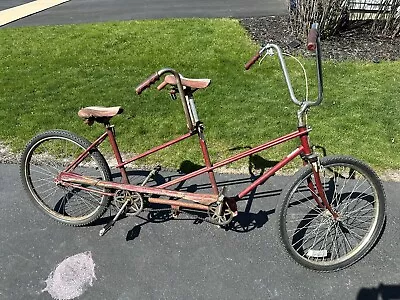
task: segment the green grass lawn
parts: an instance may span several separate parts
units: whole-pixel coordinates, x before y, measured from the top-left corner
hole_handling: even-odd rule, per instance
[[[186,132],[186,125],[180,101],[170,101],[167,91],[158,92],[154,87],[137,97],[134,92],[134,87],[149,75],[164,67],[173,67],[186,77],[211,78],[213,83],[207,90],[196,92],[196,103],[200,117],[206,125],[206,135],[213,162],[237,152],[235,149],[253,146],[296,129],[296,106],[290,102],[285,84],[276,58],[266,58],[261,66],[255,66],[249,71],[244,71],[243,65],[253,55],[259,46],[252,42],[237,20],[225,19],[185,19],[178,20],[136,21],[78,25],[11,28],[0,29],[0,139],[17,151],[21,150],[31,137],[44,130],[58,128],[67,129],[91,139],[102,132],[101,126],[88,127],[76,116],[80,107],[97,105],[108,106],[121,105],[125,110],[124,114],[113,119],[117,129],[117,137],[121,150],[126,153],[138,153]],[[375,64],[363,62],[324,62],[325,98],[321,106],[311,110],[308,120],[313,129],[311,139],[313,144],[323,146],[329,154],[338,153],[356,156],[381,169],[400,169],[400,123],[398,98],[400,93],[400,61]],[[202,164],[197,140],[193,139],[161,152],[144,162],[150,164],[157,163],[176,168],[184,160]],[[288,64],[298,97],[304,93],[302,71],[295,61],[289,60]],[[261,154],[266,160],[279,160],[296,146],[294,142]],[[314,60],[302,59],[309,71],[309,78],[314,79]]]

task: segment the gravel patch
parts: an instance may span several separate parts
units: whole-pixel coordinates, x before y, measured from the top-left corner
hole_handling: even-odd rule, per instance
[[[18,163],[20,158],[21,153],[15,153],[11,151],[10,147],[9,147],[4,143],[0,141],[0,163],[5,163],[9,164],[14,163]]]

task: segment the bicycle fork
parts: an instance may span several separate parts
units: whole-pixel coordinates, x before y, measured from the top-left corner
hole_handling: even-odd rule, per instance
[[[307,178],[307,185],[310,191],[313,198],[317,204],[319,208],[328,210],[330,214],[334,220],[337,220],[339,216],[333,209],[328,200],[322,184],[320,176],[321,166],[319,156],[313,153],[304,160],[311,165],[314,181],[314,182],[309,178]]]
[[[304,164],[310,164],[312,171],[314,179],[314,184],[310,178],[307,179],[307,185],[311,193],[313,198],[317,204],[319,208],[324,208],[328,210],[334,220],[337,220],[339,216],[333,209],[328,201],[322,184],[320,175],[321,165],[318,154],[313,153],[309,144],[308,136],[307,134],[300,137],[301,143],[303,147],[305,153],[302,158],[303,158]],[[304,131],[306,130],[305,126],[299,128],[300,131]]]

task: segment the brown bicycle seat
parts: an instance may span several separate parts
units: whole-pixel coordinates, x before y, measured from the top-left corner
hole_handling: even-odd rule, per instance
[[[78,115],[79,117],[83,118],[88,125],[92,125],[94,121],[105,124],[113,117],[118,114],[120,114],[123,112],[123,108],[119,106],[117,107],[107,107],[94,106],[90,107],[86,107],[79,110]]]
[[[189,87],[195,89],[200,89],[208,87],[210,85],[211,81],[210,79],[191,79],[183,77],[181,77],[181,81],[183,86]],[[167,84],[173,85],[177,85],[177,83],[176,79],[174,75],[169,75],[165,76],[164,81],[156,88],[159,90],[163,89]]]

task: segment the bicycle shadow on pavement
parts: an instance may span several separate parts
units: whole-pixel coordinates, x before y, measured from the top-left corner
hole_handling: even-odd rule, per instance
[[[133,228],[128,231],[126,237],[126,241],[131,241],[138,237],[140,233],[142,227],[149,223],[157,223],[173,221],[192,221],[192,224],[195,225],[203,224],[205,222],[204,218],[207,213],[197,212],[191,212],[191,215],[183,217],[174,218],[171,213],[167,211],[163,212],[159,212],[155,211],[153,214],[149,213],[146,217],[140,216],[136,216],[144,221],[143,222],[134,226]],[[268,211],[264,211],[260,210],[257,214],[251,213],[239,212],[237,216],[226,226],[218,226],[227,231],[233,231],[239,233],[246,233],[251,231],[255,229],[263,227],[268,220],[269,214],[275,213],[275,210]],[[185,212],[184,208],[181,212]]]
[[[248,157],[248,168],[249,174],[253,177],[257,177],[261,175],[265,172],[265,170],[272,167],[276,165],[280,161],[270,160],[266,159],[261,156],[258,154],[253,154],[249,156]],[[239,150],[240,151],[246,149],[252,149],[252,147],[248,145],[246,146],[239,146],[228,149],[230,151],[235,151]],[[256,174],[259,173],[258,175]]]
[[[257,199],[275,197],[281,194],[281,188],[257,192],[256,188],[243,198],[239,202],[246,202],[245,208],[239,211],[237,216],[233,219],[231,223],[223,227],[223,229],[241,233],[245,233],[264,226],[268,221],[271,214],[275,213],[275,209],[263,210],[259,210],[257,213],[251,212],[253,201]],[[141,218],[144,222],[133,227],[128,233],[126,239],[128,241],[135,239],[140,233],[141,227],[149,223],[156,223],[172,221],[191,221],[195,224],[201,224],[207,216],[207,212],[197,211],[189,211],[181,209],[185,216],[180,215],[177,219],[173,217],[169,206],[156,204],[151,204],[148,206],[150,210],[145,217],[143,212],[137,217]],[[272,161],[265,159],[259,155],[255,154],[248,157],[248,167],[249,175],[239,178],[232,178],[217,181],[219,188],[241,185],[248,185],[256,180],[269,168],[275,165],[279,161]],[[184,160],[180,165],[178,170],[174,172],[168,171],[162,171],[151,178],[147,185],[150,186],[155,186],[166,183],[183,175],[189,174],[204,167],[189,160]],[[194,193],[200,191],[211,191],[211,184],[207,181],[206,183],[198,182],[193,183],[190,179],[179,183],[172,188],[176,190]],[[129,179],[132,184],[141,184],[151,170],[142,170],[128,169],[127,172]],[[110,217],[100,219],[96,223],[97,225],[104,224],[112,218]],[[236,147],[228,150],[233,150],[251,149],[250,145],[243,147]],[[118,172],[112,175],[114,180],[120,180],[121,176]],[[114,216],[117,211],[114,206]]]
[[[359,290],[356,300],[389,300],[400,299],[400,285],[387,285],[382,283],[377,287],[367,288],[363,288]]]
[[[268,216],[275,213],[275,209],[266,210],[260,210],[256,213],[250,212],[254,200],[256,199],[267,198],[280,195],[283,189],[280,189],[258,192],[256,187],[250,194],[238,201],[247,203],[244,211],[239,211],[237,216],[232,221],[225,229],[237,232],[248,232],[257,228],[261,228],[267,222],[269,218]],[[237,179],[232,179],[223,181],[219,180],[218,185],[219,188],[227,187],[240,184],[250,184],[259,178],[265,171],[267,169],[277,164],[279,161],[269,161],[258,155],[249,155],[248,168],[250,177],[246,177]],[[179,171],[183,172],[187,174],[203,168],[204,167],[187,160],[181,163]],[[206,184],[194,184],[187,187],[182,186],[181,190],[192,192],[200,190],[210,190],[212,186],[208,183]],[[244,147],[236,147],[228,150],[239,150],[248,148],[252,148],[249,146]]]
[[[282,193],[282,188],[278,188],[270,190],[257,191],[257,187],[237,203],[246,202],[245,208],[239,211],[237,216],[228,225],[223,227],[223,229],[241,233],[246,233],[258,228],[262,228],[269,220],[269,216],[275,213],[276,209],[260,210],[257,213],[251,212],[254,200],[274,197],[278,197]],[[139,236],[141,228],[149,223],[158,223],[172,221],[191,221],[195,224],[202,224],[207,216],[207,212],[197,211],[189,211],[181,209],[185,216],[173,217],[170,206],[157,204],[149,204],[150,211],[144,216],[143,211],[138,217],[144,221],[135,226],[127,233],[126,240],[130,241]],[[249,176],[245,176],[242,178],[230,178],[227,180],[217,180],[218,187],[220,188],[238,185],[249,185],[260,177],[267,169],[272,167],[279,162],[265,159],[258,154],[249,156],[248,163]],[[204,167],[189,160],[185,160],[180,165],[179,169],[175,172],[167,171],[158,173],[148,182],[148,186],[156,186],[170,181],[183,175],[189,174]],[[207,191],[211,191],[211,185],[209,182],[203,183],[191,183],[189,179],[188,181],[183,181],[172,187],[176,190],[190,192],[194,193],[202,190]],[[127,170],[129,178],[145,178],[149,174],[150,170]],[[324,157],[326,154],[326,149],[322,146],[315,146],[316,150]],[[243,147],[236,147],[228,150],[233,150],[251,149],[250,145]],[[120,175],[114,173],[113,178],[117,179]],[[140,181],[135,180],[130,183],[140,184]]]
[[[143,220],[143,222],[135,226],[128,232],[126,240],[128,241],[132,240],[138,236],[142,227],[149,223],[160,223],[172,221],[191,221],[193,225],[203,224],[205,222],[205,218],[208,216],[207,212],[197,211],[189,211],[183,208],[181,210],[183,213],[174,219],[171,209],[168,205],[152,204],[148,207],[155,210],[147,212],[144,217],[142,212],[138,217]],[[267,210],[269,211],[260,210],[256,213],[250,212],[251,204],[251,199],[256,198],[261,198],[279,194],[281,190],[275,190],[259,193],[253,193],[253,194],[240,201],[248,201],[244,211],[239,211],[237,216],[226,226],[218,226],[227,231],[233,231],[239,233],[246,233],[258,228],[262,228],[268,221],[271,214],[275,213],[275,209]]]

